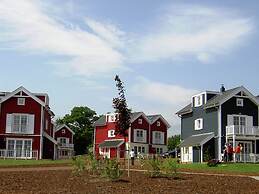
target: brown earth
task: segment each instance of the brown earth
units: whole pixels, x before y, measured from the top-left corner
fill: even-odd
[[[165,193],[189,193],[187,194],[196,193],[202,194],[213,193],[236,193],[234,194],[243,193],[259,193],[259,181],[250,178],[240,177],[218,176],[192,175],[185,175],[187,174],[180,175],[182,179],[174,180],[170,180],[166,178],[150,178],[142,172],[131,172],[130,179],[125,176],[120,180],[122,181],[112,182],[96,176],[92,176],[86,173],[86,172],[79,176],[72,175],[71,170],[51,170],[47,171],[23,171],[19,172],[15,171],[11,172],[4,171],[0,173],[0,193],[22,193],[26,194],[33,193],[80,193],[99,194],[103,193],[122,194],[132,193],[141,194],[150,193],[154,194]]]

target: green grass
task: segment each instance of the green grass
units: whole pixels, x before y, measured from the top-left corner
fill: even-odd
[[[0,159],[0,167],[14,166],[28,166],[49,165],[68,165],[72,164],[72,160],[71,159],[61,160],[45,160],[47,159],[41,160],[19,160],[9,159],[3,160],[5,159]]]
[[[210,172],[227,173],[238,173],[247,174],[251,173],[256,174],[254,173],[259,174],[259,164],[245,163],[237,163],[221,164],[216,167],[210,167],[203,163],[204,164],[199,163],[196,163],[192,164],[180,164],[180,170],[188,169],[189,170],[200,171],[205,172],[203,171],[210,173]]]

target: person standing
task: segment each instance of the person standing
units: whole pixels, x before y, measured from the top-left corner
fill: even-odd
[[[133,167],[134,163],[135,153],[133,149],[130,151],[131,164]]]
[[[237,160],[235,161],[240,162],[240,156],[241,148],[240,143],[239,143],[236,148],[235,150],[236,156],[236,157]]]

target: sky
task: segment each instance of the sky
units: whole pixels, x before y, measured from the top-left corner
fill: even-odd
[[[259,2],[255,0],[244,1],[240,0],[217,1],[201,0],[194,1],[182,0],[127,0],[92,1],[88,0],[0,0],[0,91],[12,91],[22,85],[31,92],[41,92],[48,93],[50,100],[50,105],[57,118],[69,113],[74,106],[88,106],[99,114],[103,114],[113,111],[112,104],[112,99],[117,96],[114,78],[117,73],[125,84],[127,101],[130,108],[134,111],[142,111],[148,114],[162,114],[171,125],[169,135],[180,133],[180,119],[174,114],[190,102],[191,96],[205,90],[219,90],[221,84],[225,85],[226,89],[243,85],[255,95],[259,95],[259,78],[258,74],[259,66],[258,48],[259,42],[258,28],[259,24]]]

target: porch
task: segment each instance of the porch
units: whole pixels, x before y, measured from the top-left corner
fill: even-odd
[[[229,125],[231,126],[226,126],[226,143],[230,143],[232,145],[233,149],[233,162],[254,163],[258,163],[259,161],[259,127],[257,126],[249,126],[251,127],[244,125]],[[239,144],[241,147],[240,153],[236,153],[236,149]]]
[[[38,150],[13,150],[1,149],[0,152],[0,158],[5,159],[33,159],[37,160],[39,159]]]

